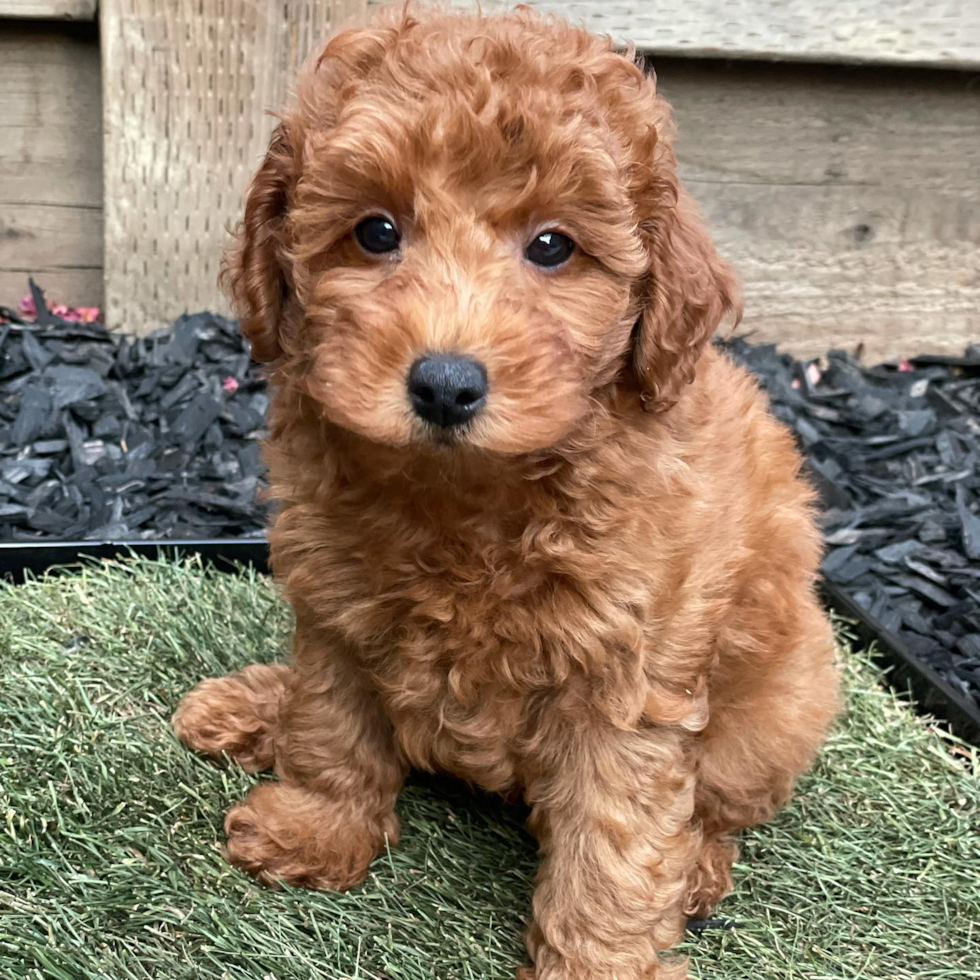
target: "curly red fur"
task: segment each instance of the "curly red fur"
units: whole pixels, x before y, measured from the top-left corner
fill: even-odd
[[[272,361],[276,388],[267,453],[278,512],[270,533],[274,570],[297,614],[291,666],[204,682],[177,711],[178,734],[203,752],[237,754],[247,766],[274,762],[280,783],[263,785],[228,816],[229,857],[264,881],[344,888],[362,879],[374,854],[398,837],[395,800],[408,768],[445,771],[491,791],[525,795],[542,858],[528,943],[537,980],[631,980],[682,975],[684,966],[657,958],[681,936],[685,914],[706,915],[729,889],[736,831],[773,816],[813,757],[837,709],[832,633],[813,593],[820,546],[798,453],[747,374],[711,348],[709,338],[726,314],[739,312],[736,286],[675,173],[671,112],[650,77],[608,40],[523,10],[500,18],[407,10],[335,37],[305,71],[250,191],[238,246],[230,255],[226,276],[255,355]],[[405,379],[414,360],[432,351],[466,353],[486,366],[490,391],[483,411],[455,437],[441,437],[412,413]],[[544,272],[523,259],[526,243],[544,228],[561,230],[579,245],[566,265]],[[400,250],[386,257],[366,254],[352,235],[359,220],[382,212],[403,232]]]

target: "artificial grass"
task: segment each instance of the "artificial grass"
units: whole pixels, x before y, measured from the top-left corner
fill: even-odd
[[[174,739],[167,721],[180,696],[200,678],[282,655],[290,622],[268,581],[247,572],[238,577],[206,572],[193,562],[140,561],[92,566],[76,574],[0,589],[0,976],[4,980],[320,980],[512,978],[523,957],[521,937],[534,874],[534,843],[521,829],[523,813],[443,780],[415,779],[401,798],[402,845],[376,860],[366,883],[345,895],[265,890],[221,861],[222,811],[244,794],[254,779],[234,768],[221,769],[187,751]],[[975,756],[931,729],[881,687],[877,670],[850,654],[848,711],[794,803],[775,823],[745,835],[736,893],[719,910],[742,926],[689,941],[693,975],[720,980],[942,978],[980,977],[980,799]]]

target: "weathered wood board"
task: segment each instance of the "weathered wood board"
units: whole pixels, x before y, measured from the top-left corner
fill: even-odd
[[[869,356],[884,357],[928,350],[958,350],[980,338],[980,90],[967,76],[954,73],[702,63],[655,58],[662,92],[674,103],[679,130],[678,151],[684,176],[706,215],[724,254],[735,263],[746,284],[745,328],[806,354],[865,341]]]
[[[274,121],[267,113],[281,107],[296,68],[336,25],[363,15],[363,0],[169,0],[102,0],[101,11],[106,140],[106,304],[109,323],[144,332],[188,309],[225,307],[216,283],[227,227],[238,219],[244,188],[262,157]]]
[[[97,7],[97,0],[0,0],[0,18],[10,18],[90,21],[95,19]]]
[[[102,122],[99,53],[95,26],[58,27],[0,21],[0,303],[12,303],[27,292],[27,275],[37,274],[52,297],[94,306],[102,302]]]
[[[864,342],[869,358],[941,349],[957,350],[980,335],[980,91],[963,72],[719,62],[655,57],[662,89],[675,103],[680,128],[679,151],[684,176],[699,199],[723,251],[736,265],[746,284],[746,328],[804,354]],[[111,160],[108,164],[110,315],[132,329],[149,329],[189,308],[224,305],[214,283],[228,225],[239,216],[243,188],[261,155],[271,123],[260,111],[280,105],[295,65],[328,30],[330,18],[321,5],[290,0],[286,13],[235,0],[220,25],[206,0],[202,16],[177,30],[178,2],[168,14],[141,0],[106,0],[107,117]]]
[[[790,61],[899,64],[957,68],[980,68],[980,0],[583,0],[525,0],[529,6],[561,15],[622,41],[632,42],[641,50],[676,56],[713,57]],[[452,6],[473,9],[479,6],[488,11],[515,6],[510,0],[451,0]],[[388,5],[387,0],[367,0],[371,10]]]

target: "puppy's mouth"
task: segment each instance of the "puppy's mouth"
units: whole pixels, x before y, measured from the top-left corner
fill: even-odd
[[[465,446],[473,446],[472,440],[473,424],[469,422],[447,427],[423,421],[416,427],[417,434],[416,445],[434,448],[438,450],[455,450]]]

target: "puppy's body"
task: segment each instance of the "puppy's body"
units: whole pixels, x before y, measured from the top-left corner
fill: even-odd
[[[806,664],[829,665],[831,644],[825,619],[807,596],[819,547],[790,436],[770,419],[752,382],[720,356],[704,358],[698,378],[672,412],[653,417],[632,406],[596,414],[593,430],[555,452],[515,462],[445,456],[406,461],[324,423],[313,448],[302,410],[281,396],[274,415],[273,483],[291,493],[272,532],[275,567],[291,599],[352,645],[357,662],[367,668],[394,727],[394,739],[413,766],[450,772],[491,791],[508,792],[525,787],[529,748],[561,715],[573,727],[593,714],[620,729],[667,722],[695,732],[744,696],[744,681],[759,687],[761,671],[795,674],[801,691],[812,687]],[[786,720],[786,771],[794,774],[802,763],[793,743],[802,704]],[[774,753],[779,711],[766,713],[767,754]],[[794,680],[787,675],[776,690],[763,682],[767,697],[777,700]],[[773,605],[781,600],[789,608],[773,623]],[[745,725],[738,738],[752,739],[752,725]]]
[[[372,856],[398,834],[394,803],[409,766],[451,773],[488,790],[526,796],[543,858],[529,943],[538,980],[638,980],[667,972],[656,954],[678,940],[686,914],[706,914],[729,889],[733,831],[770,817],[810,761],[835,711],[837,681],[830,630],[813,594],[820,545],[791,437],[771,419],[752,380],[705,344],[731,299],[732,284],[684,197],[666,203],[663,188],[675,187],[666,108],[626,60],[586,33],[524,15],[498,20],[436,16],[421,23],[398,17],[327,47],[325,76],[307,80],[253,190],[232,282],[254,346],[277,363],[269,458],[279,513],[271,533],[273,563],[298,618],[292,663],[204,683],[183,702],[175,723],[183,738],[207,752],[229,751],[252,768],[274,765],[281,782],[261,785],[227,820],[231,859],[264,879],[343,888],[363,878]],[[432,350],[480,354],[489,383],[485,406],[473,423],[443,433],[412,418],[403,381],[414,360]],[[510,250],[549,220],[577,230],[587,244],[561,269],[543,274],[521,265]],[[407,229],[396,256],[365,261],[337,231],[376,204]],[[488,146],[495,131],[508,134],[482,176],[470,161],[454,178],[433,146],[454,125]],[[540,199],[507,209],[512,147],[529,142],[522,181],[533,169]],[[542,95],[532,118],[507,98],[508,84],[534,104],[545,52],[569,95],[556,103]],[[556,131],[586,151],[574,176],[539,143]],[[348,128],[374,105],[391,102],[408,121],[401,129],[375,114],[383,136]],[[350,163],[354,143],[357,174],[395,169],[362,207]],[[471,63],[476,58],[478,92],[444,87]],[[578,196],[563,203],[562,188],[574,179]],[[425,153],[409,153],[421,126]]]

